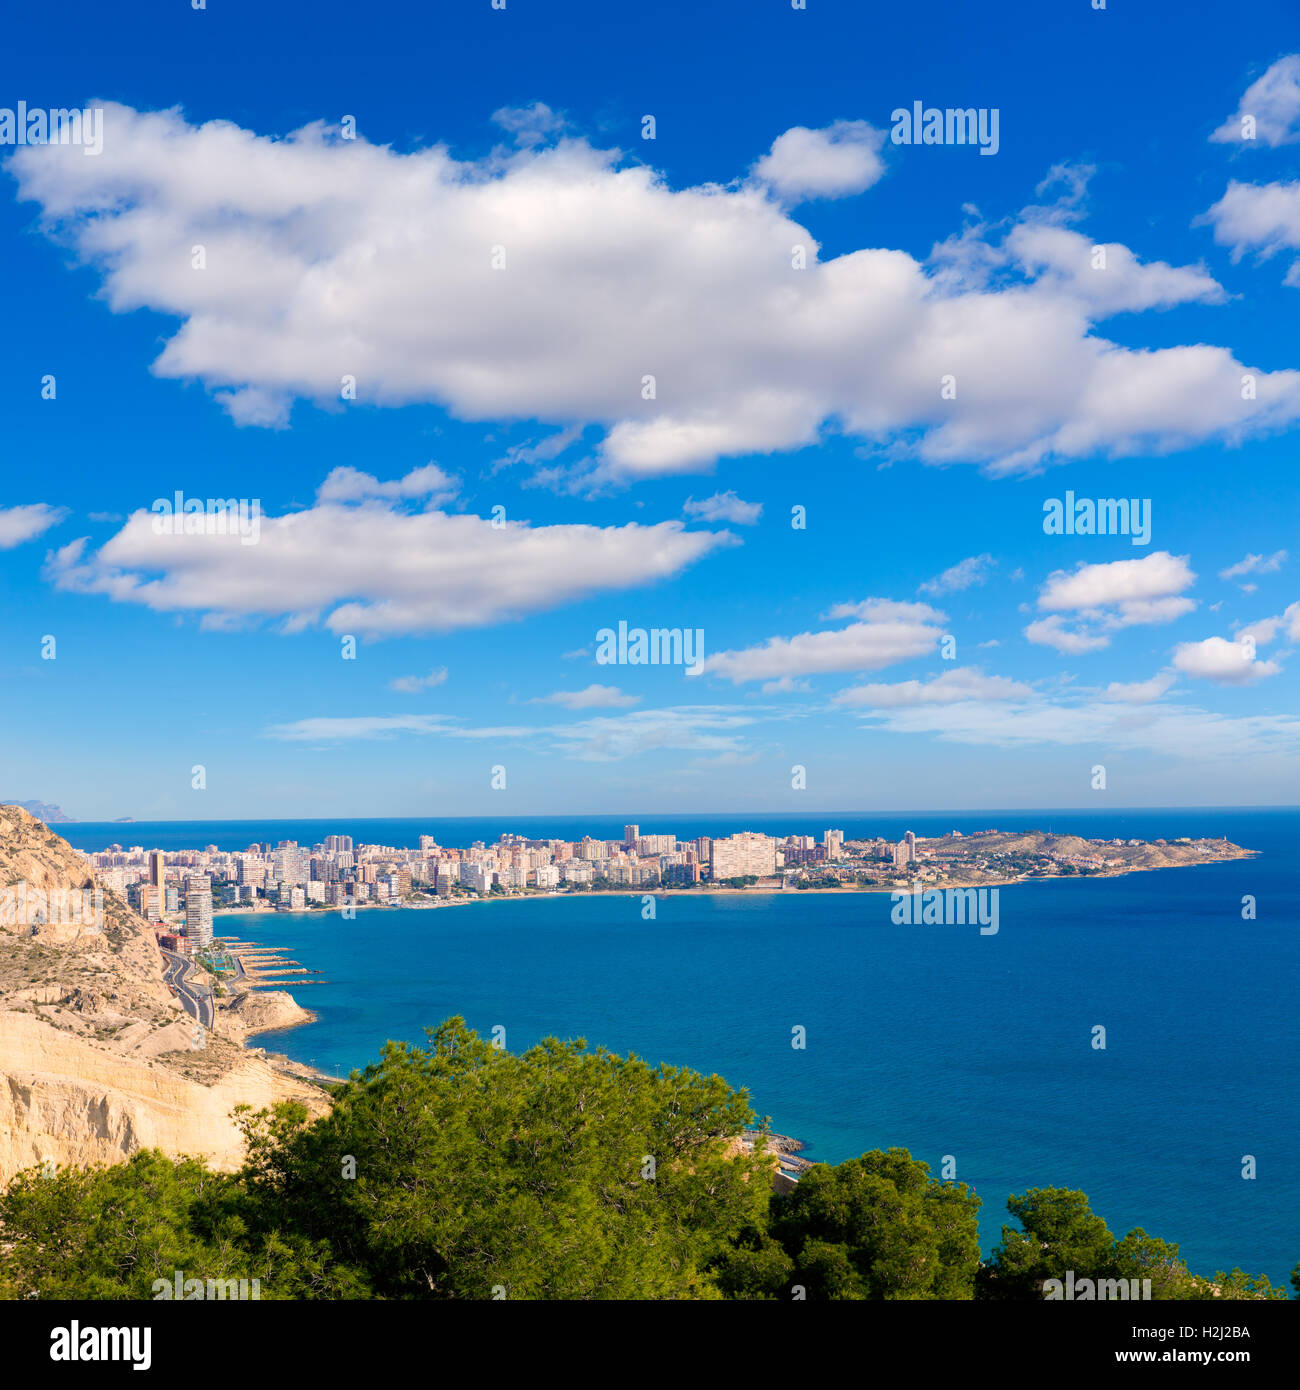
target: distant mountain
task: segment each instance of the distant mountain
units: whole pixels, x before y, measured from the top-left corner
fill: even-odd
[[[45,823],[72,823],[74,818],[67,816],[58,805],[35,800],[6,799],[0,799],[0,805],[9,805],[18,806]]]

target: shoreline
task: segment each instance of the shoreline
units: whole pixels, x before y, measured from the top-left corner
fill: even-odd
[[[801,889],[769,886],[667,888],[648,885],[641,889],[626,887],[575,892],[518,892],[467,896],[436,901],[351,904],[351,910],[430,910],[487,903],[652,896],[660,899],[705,896],[795,896],[803,893],[819,895],[830,894],[913,893],[917,883],[890,883]],[[1242,853],[1199,857],[1195,862],[1137,866],[1074,874],[1040,874],[977,880],[950,880],[922,885],[922,891],[938,889],[1013,887],[1040,882],[1068,880],[1089,881],[1117,878],[1143,873],[1192,868],[1219,863],[1236,862],[1258,856],[1262,851],[1244,849]],[[336,914],[346,910],[340,906],[294,909],[282,913],[278,907],[268,905],[245,908],[225,908],[213,918],[271,915],[299,917]]]
[[[1085,874],[1040,874],[975,882],[954,880],[932,883],[854,885],[804,889],[753,885],[745,887],[648,888],[644,891],[606,889],[583,892],[540,892],[485,895],[427,902],[390,904],[370,903],[352,905],[354,910],[406,910],[421,911],[488,903],[603,898],[749,896],[763,897],[808,895],[895,894],[965,889],[992,889],[1071,879],[1087,880],[1119,878],[1135,874],[1252,859],[1262,852],[1244,849],[1237,853],[1205,856],[1193,862],[1116,868]],[[239,1046],[258,1054],[277,1070],[327,1086],[338,1084],[347,1079],[249,1044],[252,1038],[287,1032],[319,1021],[319,1014],[302,1006],[289,988],[271,987],[286,996],[303,1016],[285,1024],[274,1024],[246,1032]],[[281,915],[277,907],[267,905],[213,912],[214,920]],[[301,917],[341,913],[344,908],[336,907],[296,909],[282,915]],[[241,946],[260,949],[257,942],[226,936],[220,939],[238,941]],[[238,994],[256,995],[256,980],[252,978]],[[796,1145],[800,1141],[774,1135]]]

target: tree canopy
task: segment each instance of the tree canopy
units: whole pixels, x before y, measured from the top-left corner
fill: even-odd
[[[426,1048],[389,1042],[377,1062],[336,1087],[332,1111],[314,1120],[296,1103],[238,1115],[249,1142],[241,1171],[215,1174],[200,1160],[144,1151],[115,1166],[25,1171],[0,1196],[0,1298],[150,1299],[158,1280],[256,1280],[263,1299],[1041,1299],[1050,1279],[1150,1279],[1153,1298],[1281,1298],[1284,1291],[1238,1270],[1205,1278],[1191,1275],[1176,1246],[1136,1229],[1118,1240],[1078,1190],[1042,1187],[1010,1198],[1001,1242],[981,1264],[977,1224],[980,1199],[964,1184],[940,1181],[905,1149],[875,1150],[833,1166],[814,1163],[788,1192],[773,1192],[775,1161],[764,1140],[741,1141],[756,1119],[747,1095],[719,1078],[551,1038],[516,1056],[480,1038],[458,1017],[429,1032]],[[1300,1264],[1290,1280],[1300,1298]]]

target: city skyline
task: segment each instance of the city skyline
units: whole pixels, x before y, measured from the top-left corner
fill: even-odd
[[[431,45],[388,56],[372,45],[287,72],[209,23],[205,64],[177,74],[157,62],[144,18],[119,18],[111,66],[94,14],[57,62],[43,51],[35,16],[15,17],[24,110],[102,110],[101,146],[6,144],[0,234],[12,260],[2,387],[17,460],[0,493],[0,573],[10,618],[0,713],[11,730],[0,789],[84,820],[591,814],[593,807],[803,813],[804,807],[974,810],[1289,805],[1300,782],[1300,598],[1291,484],[1300,368],[1291,330],[1300,226],[1292,153],[1300,137],[1300,40],[1284,7],[1270,2],[1252,29],[1218,25],[1209,45],[1146,15],[1008,7],[982,18],[981,63],[971,68],[969,20],[917,29],[902,16],[835,16],[836,35],[860,34],[861,62],[827,66],[817,13],[689,14],[701,51],[682,55],[675,29],[589,9],[601,38],[573,49],[526,13],[448,16],[434,91],[424,81]],[[1096,120],[1097,75],[1141,118]],[[666,51],[699,91],[648,82]],[[1025,59],[1047,43],[1079,56],[1067,73]],[[736,64],[708,63],[723,41]]]

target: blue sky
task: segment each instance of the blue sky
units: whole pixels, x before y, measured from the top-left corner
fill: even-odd
[[[81,819],[277,816],[1262,804],[1294,803],[1300,760],[1295,432],[1299,419],[1300,29],[1291,6],[1257,5],[1247,26],[1197,3],[1155,16],[1125,7],[931,6],[926,22],[846,4],[659,6],[651,14],[600,4],[429,7],[254,6],[217,0],[204,12],[162,5],[125,17],[88,5],[14,19],[0,70],[0,108],[103,107],[103,152],[42,145],[0,148],[7,459],[0,488],[0,588],[5,598],[0,795],[55,801]],[[620,624],[702,631],[705,669],[598,663],[597,631]],[[258,537],[159,535],[151,508],[176,494],[258,501]],[[998,146],[895,144],[893,112],[917,103],[998,112]],[[1150,537],[1043,534],[1044,502],[1067,495],[1149,503]]]

